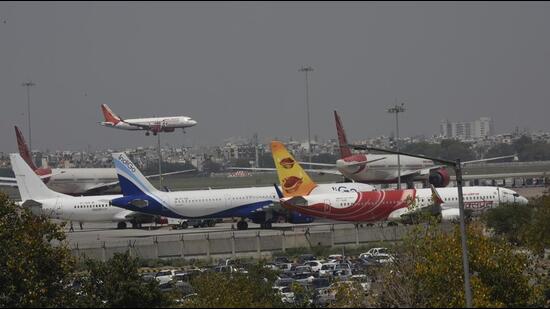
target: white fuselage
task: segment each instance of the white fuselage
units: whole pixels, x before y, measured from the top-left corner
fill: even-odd
[[[373,183],[379,183],[394,182],[398,177],[398,160],[397,155],[389,154],[357,154],[346,158],[337,160],[336,165],[337,169],[347,178],[362,182]],[[434,161],[401,155],[400,157],[401,177],[404,177],[408,171],[415,171],[429,168],[434,166]],[[366,161],[374,161],[366,165],[362,164],[357,165],[352,163]]]
[[[108,122],[101,122],[102,125],[116,128],[120,129],[131,130],[148,130],[147,128],[131,125],[133,124],[150,127],[149,131],[156,126],[159,126],[159,129],[169,129],[184,128],[191,127],[197,124],[197,122],[189,117],[183,116],[175,116],[173,117],[162,117],[144,118],[126,119],[115,124]]]
[[[40,211],[43,214],[51,218],[69,221],[88,222],[117,222],[130,220],[125,217],[133,212],[121,209],[117,207],[110,205],[110,200],[122,196],[120,195],[110,195],[96,196],[76,197],[64,196],[60,195],[59,197],[46,199],[41,199],[33,200],[41,204]]]

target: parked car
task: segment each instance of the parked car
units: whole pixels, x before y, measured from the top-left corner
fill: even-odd
[[[313,260],[317,260],[317,258],[312,254],[304,254],[300,256],[299,257],[298,259],[300,264],[304,264],[305,262]]]
[[[281,256],[280,257],[276,257],[273,262],[276,264],[283,263],[290,263],[290,261],[287,257]]]
[[[155,276],[155,278],[158,282],[159,280],[159,285],[162,285],[171,281],[173,276],[175,275],[175,270],[160,270]]]
[[[310,266],[312,271],[314,272],[318,272],[321,268],[322,267],[322,263],[320,261],[316,260],[311,260],[313,261],[308,261],[304,263],[304,266]]]
[[[311,273],[312,271],[311,267],[306,265],[301,265],[297,266],[292,266],[290,270],[296,273],[305,273],[303,272]]]
[[[319,276],[329,276],[335,269],[337,264],[335,263],[323,263],[319,272]]]
[[[331,254],[333,255],[329,255],[327,259],[330,260],[340,261],[344,259],[343,255],[339,254]]]
[[[291,304],[295,302],[295,298],[294,294],[290,288],[291,287],[285,286],[279,286],[277,287],[273,287],[274,291],[275,291],[280,294],[282,303],[285,304]]]
[[[284,272],[290,271],[293,265],[290,263],[279,263],[275,265],[279,268],[278,269]]]
[[[373,256],[385,256],[390,255],[390,253],[389,249],[381,247],[377,247],[379,248],[373,248],[369,249],[366,253],[361,253],[359,256],[359,258],[363,258]]]
[[[273,287],[287,287],[291,286],[295,279],[291,278],[280,278],[276,280],[275,281]]]

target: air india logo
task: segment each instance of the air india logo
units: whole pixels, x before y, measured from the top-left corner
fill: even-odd
[[[294,166],[295,162],[291,157],[288,157],[283,159],[279,162],[281,166],[282,166],[286,169],[290,169]]]
[[[300,178],[295,176],[291,176],[284,179],[283,180],[283,190],[287,193],[291,193],[296,192],[303,182],[302,178]]]

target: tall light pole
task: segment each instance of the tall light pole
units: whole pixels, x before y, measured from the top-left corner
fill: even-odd
[[[31,123],[30,104],[30,87],[35,86],[36,84],[29,80],[29,81],[22,83],[22,86],[26,87],[27,93],[27,103],[28,113],[27,111],[28,117],[28,123],[29,145],[29,149],[32,155],[32,140],[31,135],[32,137],[31,130]]]
[[[309,162],[312,162],[311,149],[310,127],[310,121],[309,100],[309,92],[308,77],[308,73],[314,70],[311,66],[304,66],[298,71],[303,72],[305,72],[306,94],[306,103],[307,117],[308,137],[308,144]]]
[[[465,224],[464,213],[463,185],[462,172],[462,164],[459,158],[454,161],[452,161],[420,155],[394,151],[360,145],[347,145],[354,149],[361,150],[369,150],[395,154],[402,154],[408,156],[431,160],[437,162],[453,167],[455,171],[458,192],[460,225],[461,239],[462,255],[464,278],[464,285],[466,305],[467,308],[472,308],[472,293],[470,281],[469,265],[466,230]]]
[[[159,166],[159,190],[163,190],[162,181],[163,181],[162,174],[162,168],[161,166],[162,162],[161,145],[160,136],[160,132],[157,133],[158,147]]]
[[[405,103],[401,103],[401,105],[397,105],[397,104],[393,107],[387,109],[387,112],[396,114],[395,115],[396,121],[396,138],[398,169],[398,189],[401,189],[401,174],[400,161],[400,157],[399,150],[400,152],[399,141],[399,131],[398,118],[398,114],[405,111],[404,104]]]

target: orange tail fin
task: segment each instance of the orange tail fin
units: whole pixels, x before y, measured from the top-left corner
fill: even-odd
[[[352,155],[352,153],[349,147],[347,146],[348,144],[345,132],[339,116],[337,112],[335,110],[334,113],[339,144],[340,152],[342,158],[348,157]]]
[[[312,190],[317,186],[288,151],[282,142],[276,141],[272,141],[271,145],[271,149],[278,176],[284,197],[301,196],[309,195]]]

